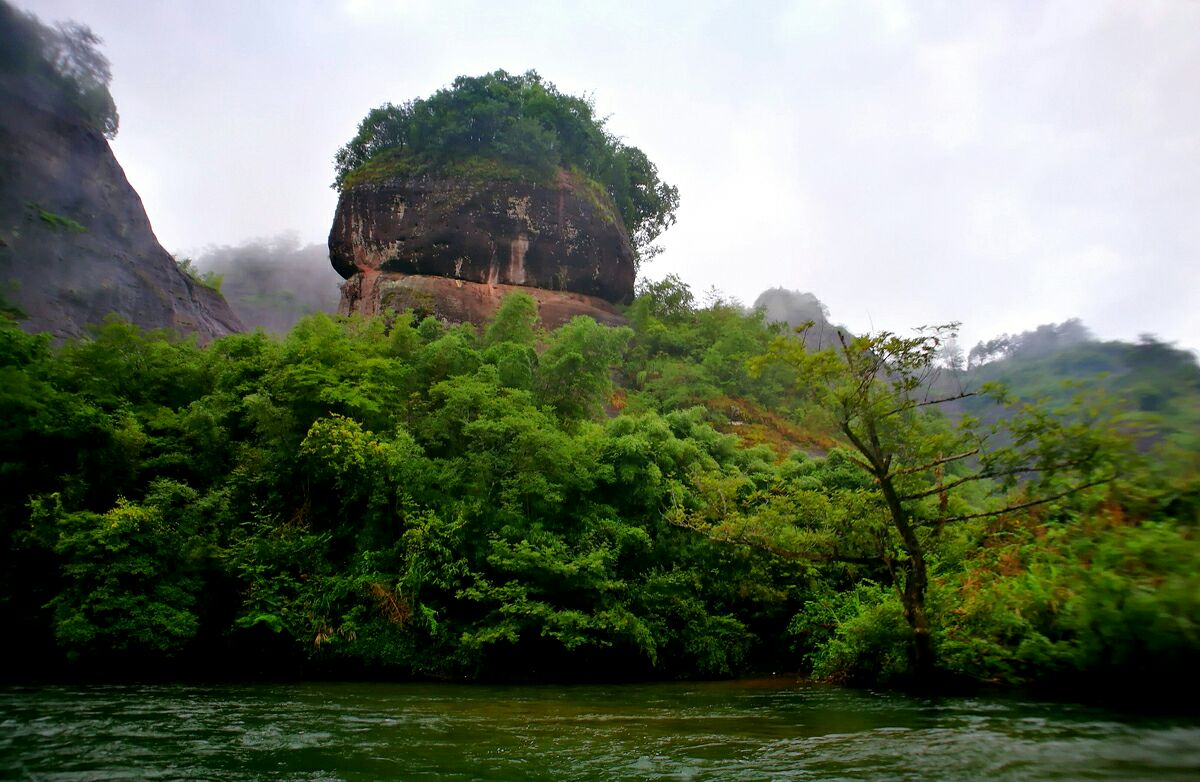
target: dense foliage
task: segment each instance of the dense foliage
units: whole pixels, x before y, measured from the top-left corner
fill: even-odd
[[[646,257],[654,240],[674,222],[679,200],[678,189],[660,180],[655,166],[643,152],[607,132],[590,99],[563,94],[533,71],[518,75],[497,71],[480,77],[459,76],[448,89],[397,105],[388,103],[370,111],[360,124],[356,136],[335,154],[336,185],[338,189],[381,176],[439,173],[444,175],[553,182],[561,169],[572,169],[603,188],[612,199],[638,253]]]
[[[119,125],[119,116],[108,88],[111,80],[110,63],[97,47],[101,41],[87,26],[74,22],[59,23],[53,27],[44,26],[33,14],[20,11],[0,0],[0,74],[12,74],[24,79],[31,78],[40,79],[60,101],[63,108],[110,139],[115,138]]]
[[[1195,472],[1160,460],[1151,471],[1095,422],[1102,411],[1089,403],[1053,419],[1036,410],[1008,419],[1010,445],[981,457],[927,466],[982,430],[955,425],[922,405],[889,415],[905,367],[892,361],[867,396],[855,397],[844,353],[804,350],[802,340],[720,299],[698,308],[688,288],[671,279],[644,286],[628,313],[630,328],[610,329],[581,318],[550,334],[540,331],[531,299],[513,294],[486,330],[397,316],[392,322],[309,316],[281,340],[260,333],[229,336],[204,347],[115,322],[60,350],[6,322],[0,328],[0,552],[0,620],[22,634],[8,649],[32,665],[70,664],[92,671],[263,673],[515,678],[677,677],[802,668],[833,679],[897,682],[912,673],[911,564],[917,550],[924,563],[923,610],[935,674],[1014,683],[1069,677],[1080,683],[1119,673],[1127,681],[1188,674],[1199,644],[1200,489]],[[864,404],[846,425],[857,434],[873,418],[897,468],[881,474],[901,489],[918,550],[902,537],[861,451],[838,430],[844,404]],[[886,346],[918,367],[932,343],[863,337],[861,359]],[[1004,471],[1034,453],[1061,467],[1030,483]],[[1087,463],[1105,481],[1080,491],[1075,461]],[[1053,501],[1019,507],[1034,495]]]

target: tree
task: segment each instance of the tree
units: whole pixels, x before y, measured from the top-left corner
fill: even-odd
[[[450,87],[398,105],[387,103],[370,111],[361,122],[355,136],[335,154],[336,190],[379,176],[409,176],[431,174],[479,177],[481,171],[498,178],[550,183],[561,169],[570,169],[598,192],[607,192],[629,234],[637,259],[648,259],[656,255],[652,242],[675,222],[679,201],[678,189],[660,180],[656,167],[643,152],[607,132],[590,98],[564,94],[534,71],[518,75],[499,70],[479,77],[458,76]]]
[[[522,345],[534,345],[539,318],[536,299],[523,292],[515,291],[505,296],[492,321],[485,330],[484,341],[489,346],[507,342]]]
[[[940,351],[940,357],[941,365],[953,373],[961,373],[966,371],[967,365],[965,354],[958,342],[956,338],[952,337],[945,340]]]
[[[486,328],[483,338],[486,348],[483,354],[484,361],[495,366],[501,382],[505,387],[532,390],[539,361],[535,346],[539,331],[537,302],[530,296],[522,292],[512,292],[504,298],[491,324]]]
[[[695,313],[695,298],[689,287],[676,274],[669,274],[660,281],[642,279],[638,284],[637,291],[638,300],[631,309],[631,317],[643,319],[650,316],[666,321],[677,321]]]
[[[198,533],[202,526],[193,507],[198,494],[188,486],[161,478],[152,485],[144,505],[121,500],[106,514],[64,511],[58,495],[33,502],[33,514],[43,523],[55,523],[61,531],[55,548],[62,558],[63,590],[52,602],[55,615],[55,634],[72,658],[88,652],[96,656],[114,653],[170,653],[177,650],[197,633],[199,621],[194,608],[203,589],[199,571],[205,561],[205,542]]]
[[[601,326],[587,316],[577,316],[554,333],[550,344],[540,359],[538,390],[539,401],[550,405],[565,419],[583,419],[597,415],[608,400],[611,392],[611,368],[624,350],[633,333],[627,328],[609,328]]]
[[[759,546],[788,557],[880,567],[897,592],[910,633],[908,673],[918,682],[927,682],[935,670],[935,655],[927,606],[931,554],[948,524],[991,517],[1049,503],[1111,479],[1117,457],[1101,408],[1084,406],[1062,419],[1036,408],[1025,408],[985,429],[965,417],[956,428],[934,411],[941,405],[983,392],[1004,401],[1002,390],[961,391],[945,397],[930,396],[941,345],[952,333],[953,326],[936,328],[909,339],[887,332],[850,339],[842,335],[839,348],[808,352],[803,339],[779,337],[766,354],[751,360],[751,370],[760,372],[776,362],[788,365],[795,373],[797,391],[807,403],[822,410],[846,448],[841,458],[866,480],[835,480],[816,485],[826,496],[808,486],[788,493],[785,500],[766,499],[750,514],[690,515],[681,522],[720,538]],[[963,497],[969,487],[1020,490],[998,502],[985,496],[983,510]],[[781,508],[796,515],[779,525]]]

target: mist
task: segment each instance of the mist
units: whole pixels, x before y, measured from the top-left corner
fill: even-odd
[[[980,341],[968,354],[968,368],[975,368],[996,361],[1016,356],[1029,357],[1048,354],[1077,345],[1095,341],[1094,334],[1078,319],[1070,319],[1061,323],[1040,324],[1036,329],[1011,335],[1003,334],[987,341]]]
[[[844,326],[832,324],[829,319],[830,315],[828,307],[813,293],[789,290],[779,286],[764,291],[754,301],[753,308],[764,310],[768,322],[785,322],[792,330],[811,323],[804,335],[806,346],[810,349],[820,349],[838,344],[838,332],[849,335],[849,331]]]
[[[323,243],[301,244],[295,233],[286,233],[270,238],[254,239],[237,245],[209,246],[191,258],[198,270],[219,277],[221,292],[245,325],[278,334],[287,333],[303,316],[319,311],[332,313],[337,309],[341,277],[330,266],[327,246]]]

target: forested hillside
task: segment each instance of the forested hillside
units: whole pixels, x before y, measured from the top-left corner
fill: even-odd
[[[1139,444],[1136,422],[1090,398],[1052,416],[1030,408],[979,426],[950,422],[925,393],[945,335],[867,335],[831,349],[805,349],[802,337],[719,299],[699,308],[686,286],[670,278],[641,288],[622,329],[580,318],[549,334],[540,329],[530,297],[512,294],[485,330],[427,320],[306,317],[283,339],[259,333],[226,336],[205,347],[117,322],[56,350],[6,321],[0,331],[1,618],[20,633],[7,650],[26,667],[97,674],[360,675],[508,679],[672,678],[790,669],[857,683],[950,679],[1011,683],[1137,683],[1192,675],[1200,613],[1199,489],[1193,451]]]
[[[970,351],[970,371],[964,376],[966,384],[977,387],[993,381],[1005,384],[1013,396],[1024,399],[1063,402],[1083,388],[1101,389],[1138,420],[1146,443],[1164,441],[1181,450],[1200,453],[1200,368],[1193,354],[1145,334],[1137,343],[1097,340],[1076,320],[1046,325],[1035,330],[1012,336],[1005,335],[979,344]],[[979,402],[973,400],[965,406],[974,413],[986,412]]]

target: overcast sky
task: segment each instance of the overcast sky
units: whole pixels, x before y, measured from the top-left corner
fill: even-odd
[[[15,0],[47,21],[71,18],[89,25],[105,40],[122,127],[113,146],[166,248],[186,252],[294,230],[305,243],[326,240],[336,203],[331,159],[370,107],[429,94],[461,74],[534,69],[567,93],[590,93],[611,129],[645,151],[682,195],[677,225],[660,240],[666,251],[643,270],[651,278],[677,272],[699,295],[711,287],[749,303],[765,288],[777,285],[816,293],[852,330],[891,329],[962,320],[964,343],[1078,316],[1101,337],[1132,339],[1144,332],[1200,349],[1200,7],[1196,0],[1079,0],[1075,2],[703,2],[458,2],[454,0],[353,0],[286,3],[248,0]]]

